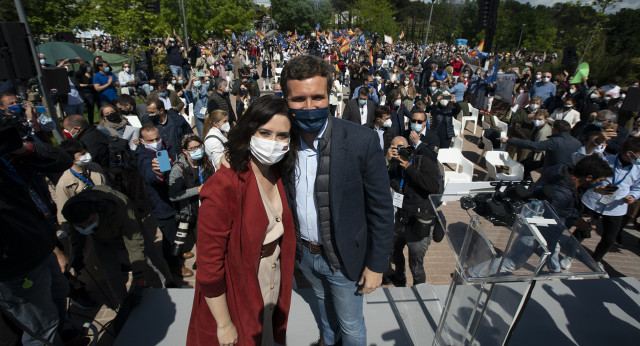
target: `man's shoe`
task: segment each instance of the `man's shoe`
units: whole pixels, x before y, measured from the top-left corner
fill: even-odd
[[[192,271],[184,266],[177,266],[171,268],[171,272],[177,276],[185,278],[190,277],[194,275],[193,271]]]
[[[182,259],[189,259],[194,257],[195,255],[190,251],[183,253],[182,257],[184,258]]]

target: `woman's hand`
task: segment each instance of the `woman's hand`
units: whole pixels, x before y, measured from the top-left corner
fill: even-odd
[[[238,341],[238,334],[235,326],[232,322],[224,326],[218,325],[217,329],[217,333],[218,339],[220,346],[230,346],[235,345]]]

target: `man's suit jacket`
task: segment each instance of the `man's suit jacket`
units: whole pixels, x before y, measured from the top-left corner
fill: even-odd
[[[416,147],[415,147],[417,155],[421,155],[429,157],[437,161],[437,152],[439,148],[440,142],[438,135],[426,128],[425,134],[420,136],[421,143]],[[403,135],[411,145],[413,144],[409,138],[410,137],[411,129],[404,131]]]
[[[365,266],[376,273],[382,273],[387,269],[394,225],[394,214],[392,200],[389,190],[390,183],[386,169],[386,163],[377,134],[369,129],[338,118],[328,117],[331,124],[330,144],[329,193],[332,240],[342,267],[343,274],[352,281],[358,281]],[[285,185],[290,208],[293,212],[297,239],[301,239],[297,214],[294,177],[288,177]],[[298,240],[297,256],[301,255],[302,245]]]
[[[342,119],[351,121],[359,125],[363,125],[361,122],[360,111],[358,102],[356,98],[350,100],[346,103]],[[367,118],[365,124],[373,121],[374,117],[375,107],[376,107],[374,102],[368,99],[365,107],[367,107]]]

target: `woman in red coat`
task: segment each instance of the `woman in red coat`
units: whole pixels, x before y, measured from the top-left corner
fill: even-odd
[[[272,96],[265,96],[253,103],[229,134],[227,146],[227,159],[231,168],[222,167],[205,184],[200,194],[201,204],[199,211],[197,251],[197,268],[195,295],[186,345],[273,345],[274,341],[280,344],[286,343],[286,327],[291,298],[295,251],[295,235],[292,215],[289,209],[279,171],[290,173],[294,168],[298,143],[289,139],[298,137],[292,133],[286,101]]]

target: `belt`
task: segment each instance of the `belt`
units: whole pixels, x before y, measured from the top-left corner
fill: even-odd
[[[308,248],[312,254],[321,254],[325,252],[323,246],[310,243],[309,241],[302,239],[301,240],[302,245]]]
[[[264,258],[269,257],[274,253],[276,248],[278,244],[278,238],[270,243],[265,245],[262,245],[261,251],[260,258]]]

